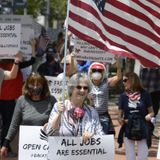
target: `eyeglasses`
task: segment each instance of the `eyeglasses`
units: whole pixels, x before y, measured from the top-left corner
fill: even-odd
[[[98,72],[102,73],[104,71],[101,69],[92,69],[93,74],[94,72]]]
[[[80,90],[83,88],[83,90],[88,90],[88,87],[86,86],[76,86],[77,89]]]
[[[125,83],[129,80],[126,78],[124,80],[123,78],[123,83]]]

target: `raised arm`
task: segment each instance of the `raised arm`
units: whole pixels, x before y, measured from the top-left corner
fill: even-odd
[[[22,61],[22,57],[23,58],[21,53],[19,52],[18,52],[15,57],[15,60],[11,70],[10,71],[6,71],[5,69],[4,74],[4,80],[7,80],[16,78],[19,67],[19,63]]]
[[[24,61],[19,64],[19,68],[22,69],[34,64],[36,60],[35,56],[36,58],[36,53],[35,49],[36,45],[36,40],[34,39],[32,39],[30,43],[31,43],[32,51],[32,56],[30,60]]]
[[[121,65],[120,58],[117,58],[116,64],[117,70],[117,71],[116,75],[108,79],[108,83],[110,87],[116,86],[115,85],[119,82],[117,81],[121,80],[122,76]]]

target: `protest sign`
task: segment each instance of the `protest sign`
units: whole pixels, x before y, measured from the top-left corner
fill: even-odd
[[[3,58],[9,57],[7,58],[13,58],[13,54],[14,56],[20,49],[21,26],[20,24],[8,23],[0,23],[0,56],[1,60]]]
[[[47,137],[41,132],[42,126],[20,126],[19,141],[19,153],[18,160],[38,160],[45,160],[47,159],[48,147]]]
[[[96,160],[114,160],[114,139],[113,135],[105,135],[103,136],[95,136],[86,142],[84,142],[82,141],[82,137],[48,137],[49,147],[48,156],[48,160],[67,160],[65,159],[74,160],[89,160],[87,159]]]
[[[62,90],[63,84],[61,83],[63,83],[61,79],[57,77],[47,76],[44,77],[48,80],[49,87],[51,94],[52,95],[57,99],[62,98],[62,94],[63,88]],[[67,92],[67,85],[65,85],[66,89],[65,87],[65,92]]]
[[[20,48],[19,48],[24,54],[25,52],[24,57],[25,59],[29,59],[31,57],[32,51],[30,42],[32,38],[34,38],[33,20],[33,18],[29,15],[5,15],[1,16],[0,14],[0,23],[8,23],[12,25],[13,24],[21,24],[21,28],[20,37],[19,36],[20,40],[19,39],[20,43]],[[5,58],[7,58],[8,55],[7,54]]]
[[[29,59],[32,55],[32,50],[31,41],[34,37],[34,30],[31,28],[26,27],[22,27],[22,32],[21,41],[21,45],[20,49],[24,54],[25,52],[25,59]]]
[[[100,62],[105,62],[113,64],[115,61],[114,55],[106,52],[106,51],[100,49],[95,46],[92,45],[87,42],[80,39],[76,37],[71,40],[74,42],[74,46],[75,58],[78,60],[88,60]]]

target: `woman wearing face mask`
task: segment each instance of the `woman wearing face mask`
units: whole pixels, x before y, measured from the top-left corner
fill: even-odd
[[[1,156],[6,156],[7,154],[9,143],[13,140],[20,125],[42,126],[48,121],[49,115],[56,100],[53,96],[50,95],[50,93],[47,80],[41,75],[37,73],[31,73],[27,80],[26,81],[23,87],[23,95],[18,98],[15,108],[11,123],[6,137],[0,152]]]
[[[90,98],[92,104],[98,112],[99,114],[101,124],[103,128],[104,133],[107,134],[115,134],[111,119],[108,112],[108,88],[116,85],[117,82],[121,79],[122,75],[120,66],[120,62],[121,61],[117,60],[117,73],[116,75],[112,77],[107,79],[107,74],[105,66],[101,63],[96,62],[92,63],[89,69],[88,74],[92,84],[92,87],[89,98]]]

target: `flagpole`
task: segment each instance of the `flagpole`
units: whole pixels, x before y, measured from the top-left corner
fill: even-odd
[[[67,48],[68,34],[68,26],[69,12],[69,8],[70,0],[68,0],[67,5],[67,13],[65,31],[65,41],[64,56],[64,61],[63,72],[63,76],[62,85],[63,83],[62,87],[63,85],[62,90],[62,100],[64,103],[65,97],[65,90],[66,76],[66,62]]]

